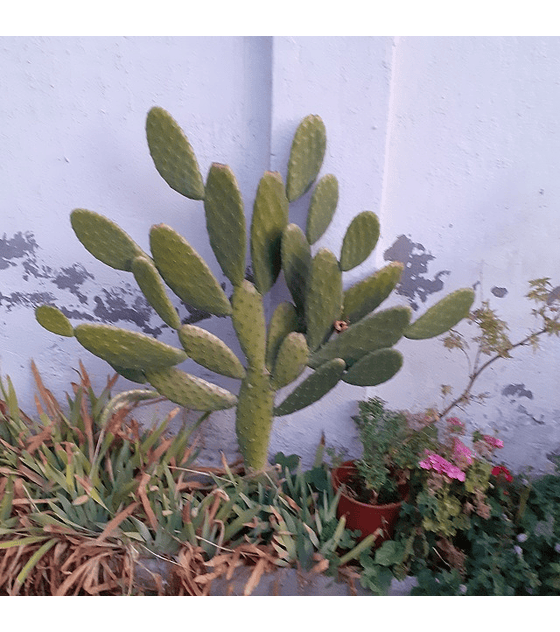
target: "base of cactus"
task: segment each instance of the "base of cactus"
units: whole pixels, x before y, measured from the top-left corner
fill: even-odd
[[[346,529],[361,531],[360,541],[368,535],[378,531],[379,535],[375,542],[374,548],[378,548],[383,542],[393,537],[395,525],[398,519],[401,508],[402,501],[386,504],[374,505],[358,501],[350,496],[345,490],[352,478],[356,478],[357,470],[354,460],[343,462],[339,467],[333,469],[331,475],[332,482],[335,492],[342,488],[341,495],[337,509],[337,517],[346,516]],[[408,489],[402,489],[401,498],[405,499]]]

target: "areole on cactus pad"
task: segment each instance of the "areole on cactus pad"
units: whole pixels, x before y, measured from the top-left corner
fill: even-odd
[[[105,324],[73,325],[54,305],[37,307],[36,318],[43,327],[58,335],[74,336],[88,351],[105,360],[127,379],[152,385],[161,395],[182,406],[205,412],[236,407],[236,434],[247,469],[260,470],[267,466],[269,439],[274,415],[287,415],[314,404],[341,381],[362,386],[374,386],[392,378],[403,365],[402,353],[392,347],[402,338],[423,339],[441,335],[467,316],[475,295],[471,288],[457,290],[426,311],[416,322],[410,323],[412,312],[407,306],[375,311],[397,286],[404,266],[395,262],[343,290],[343,273],[362,263],[372,253],[379,236],[379,220],[373,211],[361,211],[348,226],[339,256],[326,248],[311,249],[330,224],[338,203],[339,189],[335,175],[327,174],[318,180],[326,147],[326,129],[318,115],[306,116],[296,129],[287,169],[285,186],[281,173],[266,171],[259,184],[254,203],[250,230],[247,237],[244,204],[235,176],[227,165],[213,163],[205,185],[192,146],[177,122],[162,107],[149,110],[146,127],[148,147],[158,172],[170,187],[186,197],[202,201],[210,244],[222,271],[234,287],[230,298],[206,263],[186,239],[164,224],[155,225],[150,231],[150,254],[145,253],[116,223],[92,211],[78,208],[71,213],[71,224],[79,240],[92,255],[113,268],[132,273],[146,299],[165,323],[177,332],[178,349],[145,335]],[[243,363],[223,341],[206,330],[181,323],[166,288],[185,303],[215,315],[230,317],[244,357]],[[240,380],[237,394],[187,373],[176,366],[188,357],[213,372]],[[278,304],[267,324],[263,299],[280,277],[284,279],[293,301]],[[289,221],[290,205],[316,185],[310,197],[306,232]],[[277,391],[300,379],[298,385],[279,403],[275,402]],[[254,283],[245,277],[246,250],[250,252]],[[345,320],[344,332],[338,334],[334,325]]]

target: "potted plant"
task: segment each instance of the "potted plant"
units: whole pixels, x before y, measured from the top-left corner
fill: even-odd
[[[384,401],[377,397],[359,402],[359,414],[353,418],[359,429],[363,452],[361,459],[346,461],[332,470],[332,480],[335,490],[340,490],[341,495],[338,507],[339,516],[345,515],[347,528],[361,531],[361,538],[378,531],[377,546],[393,535],[394,527],[399,515],[402,501],[407,496],[411,472],[415,470],[426,450],[436,450],[438,443],[435,422],[438,416],[430,411],[425,414],[416,415],[406,412],[386,410]]]

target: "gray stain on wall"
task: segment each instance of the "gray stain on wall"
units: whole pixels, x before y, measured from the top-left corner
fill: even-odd
[[[441,291],[444,285],[442,278],[451,272],[444,270],[440,271],[431,279],[426,276],[429,262],[436,258],[428,252],[422,244],[413,242],[404,235],[400,235],[392,246],[384,252],[384,260],[389,261],[397,261],[403,263],[405,267],[399,284],[396,289],[397,293],[407,298],[413,310],[417,310],[419,306],[416,298],[424,303],[430,294]]]
[[[103,322],[113,324],[126,322],[135,324],[142,332],[157,337],[168,327],[161,322],[147,302],[139,288],[125,282],[121,285],[108,288],[99,286],[93,274],[80,263],[58,269],[53,268],[43,263],[38,255],[40,248],[31,232],[19,232],[9,238],[4,235],[0,242],[0,272],[9,270],[12,287],[17,282],[17,289],[8,293],[0,292],[0,310],[10,311],[15,308],[24,308],[33,309],[40,305],[46,304],[55,305],[69,318],[75,320]],[[212,317],[207,313],[181,303],[182,307],[188,312],[182,319],[182,323],[194,323]],[[39,282],[41,286],[51,286],[46,289],[38,290],[36,286],[30,291],[23,291],[19,288],[34,280]],[[152,325],[151,320],[155,316],[158,324]],[[5,290],[7,285],[0,282],[0,287]]]

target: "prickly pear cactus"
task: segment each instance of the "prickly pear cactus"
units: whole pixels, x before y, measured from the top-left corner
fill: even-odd
[[[274,415],[288,415],[315,403],[342,381],[359,386],[374,386],[392,378],[402,367],[403,355],[394,347],[402,337],[418,340],[441,335],[467,316],[475,295],[471,289],[462,289],[450,294],[412,323],[409,307],[397,307],[376,311],[398,284],[404,266],[394,262],[343,291],[343,273],[361,264],[371,254],[379,237],[379,219],[372,211],[362,211],[352,221],[345,232],[340,255],[314,245],[329,227],[338,203],[339,189],[335,175],[319,176],[326,148],[326,130],[320,116],[311,115],[302,120],[294,135],[285,182],[279,172],[264,172],[254,200],[250,230],[247,237],[244,203],[234,175],[227,165],[213,163],[204,184],[192,146],[174,118],[157,106],[148,113],[146,128],[149,150],[156,168],[170,187],[192,200],[202,200],[210,244],[223,273],[234,287],[229,298],[207,264],[183,236],[161,223],[150,230],[150,254],[145,253],[118,225],[91,210],[77,209],[71,213],[71,224],[78,238],[91,254],[113,268],[131,272],[148,302],[167,325],[176,331],[178,347],[165,344],[148,336],[103,324],[80,324],[74,328],[66,316],[54,306],[45,305],[36,310],[37,321],[54,334],[73,337],[90,352],[107,361],[120,375],[140,383],[148,383],[168,399],[191,409],[209,411],[236,407],[236,429],[239,446],[248,469],[259,470],[267,466],[269,436]],[[184,302],[214,315],[231,318],[244,361],[217,336],[201,328],[182,323],[167,290]],[[177,366],[188,358],[211,371],[240,381],[237,394],[183,371]],[[278,305],[266,323],[263,299],[280,277],[281,271],[292,299]],[[312,189],[305,231],[289,221],[290,204]],[[278,404],[277,392],[298,380],[298,385]],[[253,279],[244,278],[248,252],[252,263]]]

